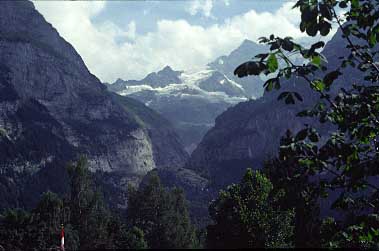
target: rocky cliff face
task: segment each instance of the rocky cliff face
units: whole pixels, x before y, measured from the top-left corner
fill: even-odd
[[[38,194],[47,189],[62,191],[65,178],[63,168],[67,162],[74,159],[80,154],[88,155],[91,170],[128,179],[138,182],[139,178],[154,168],[183,165],[187,156],[169,122],[153,111],[137,101],[108,92],[106,87],[93,75],[89,72],[81,58],[70,45],[60,37],[58,33],[35,9],[32,3],[27,1],[1,1],[0,8],[0,127],[1,132],[0,147],[0,171],[2,175],[0,182],[1,207],[30,204],[38,198]],[[112,184],[117,188],[118,184]]]

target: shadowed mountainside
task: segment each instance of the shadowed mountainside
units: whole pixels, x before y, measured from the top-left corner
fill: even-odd
[[[187,155],[168,121],[140,102],[108,92],[106,87],[93,75],[88,70],[80,56],[36,10],[30,1],[2,1],[0,11],[0,126],[1,131],[0,150],[0,196],[1,208],[27,205],[31,205],[39,199],[39,194],[48,189],[58,192],[63,192],[66,178],[64,168],[68,161],[75,160],[81,153],[88,157],[91,171],[111,177],[119,182],[107,182],[114,190],[120,192],[120,197],[116,193],[114,204],[124,204],[126,199],[122,196],[128,182],[138,183],[144,174],[153,169],[167,166],[180,167],[186,161]]]

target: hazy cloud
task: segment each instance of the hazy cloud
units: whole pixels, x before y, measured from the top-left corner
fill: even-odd
[[[267,36],[273,33],[282,36],[291,36],[295,38],[301,38],[306,35],[298,30],[299,17],[298,10],[291,9],[293,2],[287,2],[274,13],[264,12],[259,13],[253,10],[248,11],[241,15],[235,16],[217,24],[206,27],[191,24],[185,20],[161,20],[157,22],[155,30],[142,35],[135,32],[138,23],[132,21],[123,28],[109,21],[98,24],[92,21],[93,17],[104,9],[105,2],[52,2],[39,1],[34,4],[48,21],[54,25],[62,36],[74,46],[83,58],[90,71],[99,77],[102,81],[113,82],[118,78],[129,79],[140,79],[150,72],[159,70],[166,65],[170,65],[175,69],[182,70],[199,69],[217,57],[228,53],[239,46],[244,39],[249,39],[255,41],[262,36]]]
[[[213,0],[195,0],[190,2],[189,3],[188,12],[192,15],[200,14],[208,18],[213,16],[211,14],[211,13],[213,6]]]

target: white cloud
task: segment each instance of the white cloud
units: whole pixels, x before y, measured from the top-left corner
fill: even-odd
[[[140,79],[150,72],[158,70],[167,65],[179,70],[199,69],[217,57],[228,53],[239,46],[244,39],[249,39],[255,41],[262,36],[267,36],[273,33],[280,36],[291,36],[295,38],[301,38],[307,35],[298,30],[299,17],[298,10],[291,10],[293,3],[286,3],[274,13],[265,12],[261,13],[251,10],[242,15],[236,16],[221,23],[206,27],[190,24],[185,20],[158,20],[156,30],[143,35],[136,33],[136,22],[132,21],[125,27],[120,27],[109,21],[99,24],[94,24],[90,19],[104,9],[105,2],[58,2],[52,3],[38,0],[35,5],[48,21],[54,25],[62,36],[74,46],[82,57],[89,69],[103,81],[113,83],[117,78],[130,79]]]
[[[127,29],[123,31],[120,27],[109,21],[107,21],[98,25],[98,29],[100,33],[109,35],[109,38],[118,39],[125,39],[134,40],[136,37],[136,22],[132,21],[127,25]]]
[[[213,8],[213,0],[196,0],[189,2],[189,7],[188,5],[187,11],[192,15],[200,14],[208,18],[210,17],[214,17],[211,14],[211,12]]]

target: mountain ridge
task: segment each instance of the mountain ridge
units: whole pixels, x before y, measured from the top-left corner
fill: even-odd
[[[67,162],[75,160],[80,155],[87,155],[91,172],[106,173],[121,182],[109,184],[120,194],[115,194],[114,206],[125,203],[125,187],[127,183],[137,184],[148,171],[166,166],[182,166],[188,157],[169,122],[140,102],[109,92],[96,76],[90,73],[80,56],[36,10],[32,2],[26,1],[3,2],[0,12],[0,88],[2,93],[0,103],[0,125],[1,131],[0,144],[1,152],[0,172],[8,174],[0,180],[0,194],[6,197],[0,198],[2,208],[21,205],[30,206],[38,200],[41,193],[50,190],[63,193],[66,176],[64,169]]]
[[[214,61],[208,64],[205,69],[192,72],[180,71],[175,71],[169,66],[164,67],[162,70],[148,74],[146,77],[140,80],[124,80],[118,79],[115,83],[107,85],[109,90],[125,96],[129,96],[144,103],[160,113],[165,117],[173,124],[186,148],[187,152],[191,153],[200,141],[205,133],[214,125],[215,118],[229,107],[243,101],[250,99],[255,99],[263,94],[263,80],[258,77],[249,80],[236,78],[233,73],[235,62],[241,62],[249,59],[250,55],[261,52],[265,47],[249,40],[245,40],[238,48],[234,50],[228,55],[219,57]]]

